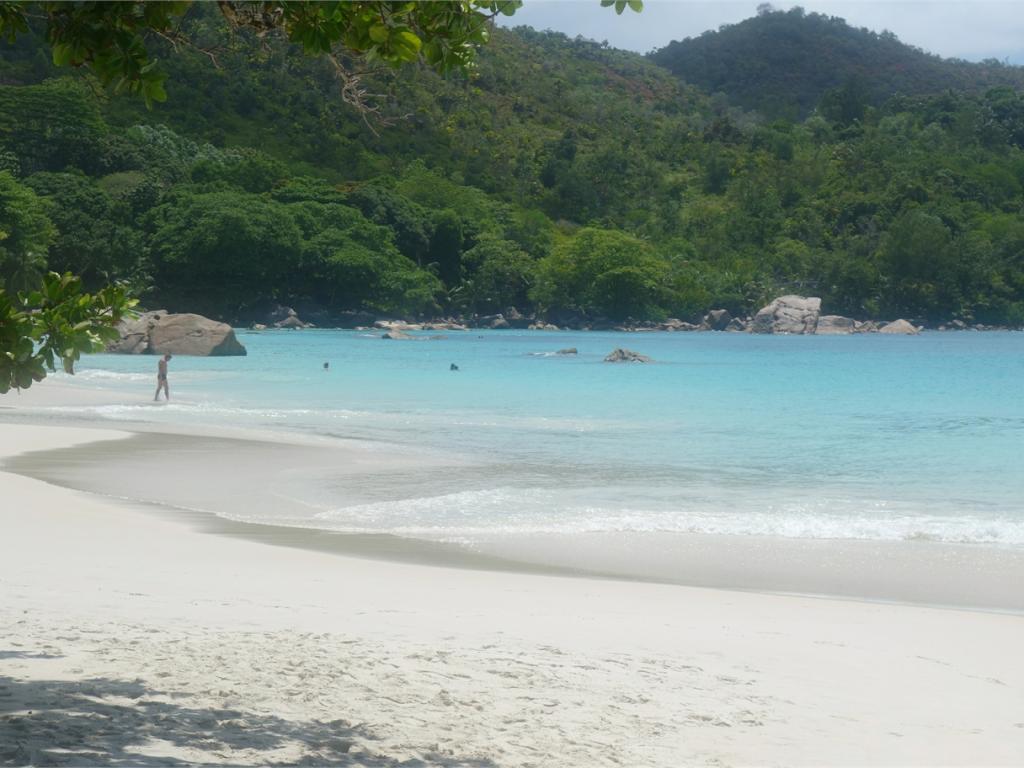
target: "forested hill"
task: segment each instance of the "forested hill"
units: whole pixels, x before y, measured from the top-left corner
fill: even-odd
[[[167,102],[148,111],[138,100],[105,94],[80,76],[52,68],[45,45],[27,35],[0,49],[0,281],[10,289],[28,285],[43,268],[80,272],[89,286],[126,279],[147,304],[245,322],[273,302],[411,316],[502,312],[509,306],[549,317],[694,318],[714,306],[744,315],[782,292],[822,295],[827,311],[862,317],[903,316],[934,322],[958,318],[988,323],[1024,324],[1024,96],[1010,88],[898,100],[852,115],[830,109],[799,122],[767,121],[711,98],[640,55],[530,29],[497,30],[473,77],[445,78],[416,68],[366,80],[367,91],[381,94],[390,125],[368,123],[341,102],[330,68],[276,41],[259,42],[228,34],[220,15],[199,4],[189,22],[194,38],[217,49],[217,68],[199,51],[161,52],[170,76]]]
[[[870,104],[879,105],[895,94],[914,95],[938,94],[946,90],[977,92],[1000,84],[1024,88],[1024,69],[991,61],[976,63],[938,57],[901,42],[894,34],[851,27],[843,19],[815,13],[808,14],[798,7],[788,11],[762,10],[756,17],[681,41],[673,42],[650,55],[651,60],[709,93],[723,93],[736,105],[759,112],[769,118],[786,117],[792,119],[809,115],[827,92],[852,82]]]

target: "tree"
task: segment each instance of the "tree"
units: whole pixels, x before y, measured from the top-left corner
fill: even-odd
[[[27,87],[0,86],[0,145],[17,156],[21,173],[28,174],[42,170],[63,170],[69,163],[88,171],[96,170],[102,153],[101,143],[107,131],[94,96],[84,84],[66,79],[58,79]]]
[[[819,110],[826,118],[839,125],[846,126],[863,119],[865,115],[870,102],[870,94],[863,78],[858,76],[850,76],[841,87],[828,90],[823,94],[819,106]]]
[[[896,314],[922,315],[936,321],[956,306],[959,296],[957,253],[948,228],[939,217],[917,209],[912,209],[894,221],[881,246],[879,255],[891,278],[891,287],[888,297],[891,309]]]
[[[269,192],[288,178],[289,174],[283,163],[254,150],[238,150],[227,153],[216,159],[204,159],[194,165],[191,170],[192,180],[198,183],[224,184],[253,193]]]
[[[101,351],[105,343],[119,338],[116,326],[135,303],[126,293],[122,286],[110,286],[94,294],[83,293],[80,279],[68,274],[61,276],[52,272],[43,278],[40,290],[14,294],[0,288],[0,394],[5,394],[13,388],[24,389],[41,380],[60,363],[67,373],[74,373],[74,364],[83,352]]]
[[[0,172],[0,290],[19,291],[37,285],[46,265],[47,250],[55,234],[53,225],[47,215],[44,202],[30,189],[21,184],[6,172]]]
[[[350,193],[346,198],[346,202],[360,209],[367,218],[376,223],[391,228],[395,234],[395,242],[401,253],[419,265],[423,264],[430,246],[433,224],[427,211],[417,204],[391,190],[375,184],[362,186]]]
[[[527,293],[534,280],[535,262],[513,242],[488,236],[483,238],[463,255],[463,264],[470,273],[467,301],[476,312],[502,312],[511,307],[523,307],[527,300]]]
[[[28,177],[25,182],[47,205],[49,216],[57,232],[48,252],[48,268],[59,273],[70,272],[80,276],[86,289],[93,290],[108,284],[114,279],[137,280],[143,270],[141,264],[143,247],[141,233],[129,225],[133,214],[129,206],[115,203],[104,190],[82,173],[57,173],[41,172]]]
[[[303,201],[287,206],[306,236],[301,274],[299,286],[292,277],[292,291],[298,289],[332,309],[364,309],[400,313],[422,313],[436,310],[441,287],[437,278],[400,253],[393,242],[392,231],[368,220],[358,209],[340,204]]]
[[[607,317],[617,320],[623,320],[629,317],[639,317],[644,318],[663,313],[663,310],[654,303],[664,276],[663,270],[630,265],[610,269],[597,276],[590,293],[593,307]]]
[[[440,277],[449,288],[454,288],[462,277],[462,255],[464,240],[464,221],[454,210],[446,208],[439,211],[434,219],[428,255],[428,260],[436,266]]]
[[[185,297],[191,292],[182,275],[217,286],[226,302],[239,305],[252,299],[251,292],[267,285],[284,286],[303,251],[303,237],[286,204],[269,198],[286,178],[276,164],[257,154],[233,158],[177,138],[170,130],[143,126],[114,135],[100,116],[98,104],[81,84],[59,79],[31,88],[0,88],[0,193],[6,206],[0,228],[0,264],[6,285],[0,287],[3,310],[0,355],[9,386],[26,386],[42,377],[58,356],[70,367],[80,352],[98,347],[130,305],[121,287],[85,294],[77,277],[44,278],[41,290],[22,293],[45,266],[45,251],[55,234],[39,198],[10,174],[86,172],[103,192],[118,191],[99,201],[115,221],[114,207],[149,222],[156,267],[163,267],[167,295]],[[498,14],[512,15],[522,0],[458,0],[424,3],[384,0],[314,2],[310,0],[222,0],[216,7],[233,29],[251,41],[278,34],[310,55],[330,62],[343,100],[368,115],[376,112],[361,78],[370,71],[420,61],[441,72],[471,69],[476,48],[488,40],[491,20]],[[187,35],[195,28],[181,23],[194,4],[187,1],[72,2],[0,0],[0,35],[11,42],[38,34],[48,42],[54,66],[86,69],[100,85],[142,97],[148,106],[166,99],[167,72],[156,53],[172,55],[186,47],[207,54],[215,62],[220,52]],[[73,200],[90,189],[70,176],[39,176],[34,180],[60,210],[60,239],[54,253],[60,263],[77,266],[85,257],[94,279],[138,249],[130,236],[106,255],[89,221],[75,215]],[[436,307],[437,280],[391,250],[381,283],[389,300],[416,312]],[[229,192],[210,192],[197,208],[195,189],[167,194],[166,187],[192,181],[262,193],[244,199],[245,209],[233,208]],[[384,215],[409,220],[403,248],[423,258],[431,233],[417,221],[418,211],[390,209]],[[342,272],[368,254],[333,254],[327,259]],[[641,0],[602,0],[602,5],[640,11]],[[44,78],[50,67],[37,53],[29,68]],[[88,234],[88,248],[77,249],[72,232]],[[467,236],[482,233],[476,217],[467,220]]]
[[[224,191],[199,194],[183,193],[154,210],[153,258],[162,298],[172,307],[185,307],[215,314],[219,310],[235,313],[262,298],[277,298],[277,295],[260,296],[270,285],[275,292],[286,290],[290,277],[298,272],[302,250],[302,232],[290,207],[258,195]]]
[[[400,0],[221,0],[217,6],[233,28],[248,30],[261,37],[279,31],[310,55],[324,55],[334,66],[340,82],[342,100],[370,112],[359,76],[365,67],[380,64],[396,67],[421,59],[443,73],[472,66],[475,48],[488,41],[490,20],[500,14],[512,16],[523,0],[453,0],[446,2],[407,2]],[[126,0],[115,2],[31,2],[25,0],[0,1],[0,35],[12,40],[28,30],[33,17],[41,17],[56,66],[85,66],[106,86],[143,96],[148,103],[166,100],[166,73],[146,45],[154,36],[176,46],[199,47],[182,33],[180,23],[193,4],[188,0],[157,2]],[[643,0],[601,0],[604,6],[614,5],[619,15],[627,7],[640,12]]]
[[[589,314],[600,314],[618,320],[628,317],[646,317],[663,313],[669,279],[668,263],[657,257],[649,244],[621,232],[585,227],[572,239],[557,246],[552,253],[538,264],[537,282],[533,290],[533,297],[544,309],[577,311]]]

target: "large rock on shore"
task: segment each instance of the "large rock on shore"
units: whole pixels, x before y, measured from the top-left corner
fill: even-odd
[[[149,332],[161,318],[167,315],[166,311],[162,310],[143,313],[134,318],[122,320],[117,327],[120,334],[120,340],[108,343],[106,348],[107,352],[123,354],[149,354]]]
[[[245,347],[237,340],[233,330],[229,325],[195,314],[166,314],[149,332],[149,352],[155,354],[165,354],[205,356],[243,356],[247,354]]]
[[[756,333],[814,334],[820,313],[821,299],[817,297],[805,297],[788,295],[777,298],[768,305],[759,310],[752,321],[750,330]]]
[[[725,309],[713,309],[704,318],[704,324],[711,330],[718,331],[722,331],[726,330],[733,318],[730,312]]]
[[[623,362],[629,362],[648,363],[653,362],[651,358],[630,350],[622,348],[617,348],[604,358],[604,362],[616,363]]]
[[[815,333],[819,335],[841,335],[852,334],[855,329],[855,321],[851,318],[841,316],[829,315],[819,316],[817,323]]]
[[[878,333],[891,334],[916,335],[919,333],[919,329],[909,322],[903,319],[898,319],[887,324],[878,329]]]
[[[207,356],[243,356],[247,354],[245,347],[240,343],[229,325],[195,314],[172,314],[162,310],[144,313],[134,320],[123,321],[119,326],[121,338],[107,346],[107,352],[127,354],[161,354]]]

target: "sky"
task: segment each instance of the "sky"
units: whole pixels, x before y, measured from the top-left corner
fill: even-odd
[[[849,24],[879,32],[889,29],[904,42],[945,57],[957,57],[976,62],[989,57],[1024,66],[1024,0],[962,0],[958,2],[918,0],[833,0],[821,2],[807,0],[803,2],[772,2],[774,8],[785,11],[798,4],[808,11],[844,18]],[[607,40],[612,46],[645,53],[666,44],[754,16],[761,0],[645,0],[643,13],[637,14],[627,9],[618,17],[612,8],[601,8],[599,0],[524,0],[523,6],[505,23],[559,31],[571,36],[581,35],[598,41]]]

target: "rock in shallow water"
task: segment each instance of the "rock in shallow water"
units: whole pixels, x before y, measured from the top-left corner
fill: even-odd
[[[621,362],[632,362],[647,363],[654,362],[651,358],[630,350],[621,348],[617,348],[604,358],[604,362],[616,363]]]
[[[167,314],[149,331],[149,351],[154,354],[169,354],[208,356],[243,356],[247,354],[245,347],[239,342],[230,326],[196,314]]]

